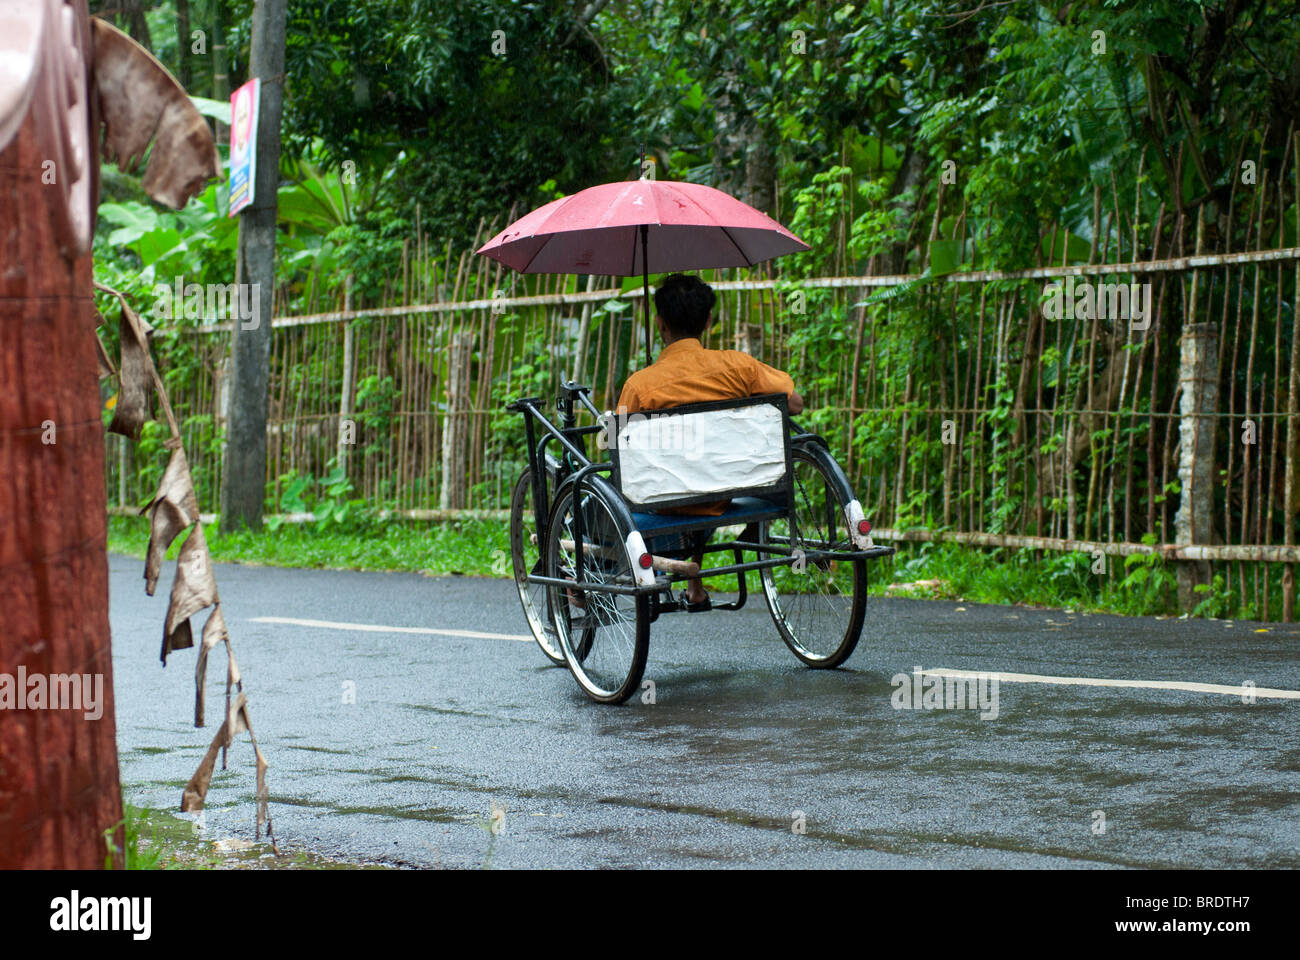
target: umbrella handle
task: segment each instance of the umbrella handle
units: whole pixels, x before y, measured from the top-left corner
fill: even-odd
[[[648,280],[648,225],[642,223],[640,230],[642,249],[643,273],[643,293],[645,324],[645,336],[646,366],[651,365],[651,331],[649,285]]]

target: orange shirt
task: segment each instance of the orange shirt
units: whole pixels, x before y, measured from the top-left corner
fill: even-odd
[[[663,347],[653,365],[631,374],[619,396],[619,411],[629,413],[666,408],[691,403],[739,398],[772,393],[791,394],[794,390],[793,380],[789,375],[768,365],[741,351],[706,349],[697,338],[684,338]],[[730,501],[720,501],[658,511],[673,514],[713,516],[723,513]]]
[[[663,348],[652,365],[634,373],[627,379],[618,402],[628,413],[666,408],[691,403],[739,398],[770,393],[792,394],[794,386],[791,376],[740,351],[706,349],[696,337],[674,341]]]

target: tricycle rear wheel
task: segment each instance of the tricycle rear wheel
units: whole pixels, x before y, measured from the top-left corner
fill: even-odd
[[[799,660],[813,668],[835,668],[847,660],[858,644],[865,617],[867,589],[866,561],[847,561],[803,559],[791,566],[762,569],[761,580],[769,611],[783,640]],[[809,446],[792,449],[794,501],[788,517],[761,523],[758,541],[789,548],[813,557],[818,550],[855,551],[851,538],[845,508],[848,504],[834,465],[823,461],[830,456],[823,449]]]

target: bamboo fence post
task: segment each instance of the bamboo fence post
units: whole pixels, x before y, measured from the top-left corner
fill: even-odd
[[[1286,451],[1283,522],[1284,544],[1293,546],[1296,541],[1296,526],[1297,512],[1300,508],[1300,482],[1297,478],[1300,456],[1300,313],[1294,297],[1300,297],[1300,261],[1295,269],[1292,317],[1292,336],[1287,408]],[[1295,618],[1295,594],[1294,563],[1287,563],[1283,569],[1282,585],[1283,601],[1282,620],[1291,623]],[[1300,132],[1294,138],[1293,161],[1295,165],[1294,188],[1297,230],[1300,230]]]
[[[1246,420],[1251,420],[1256,346],[1258,333],[1261,269],[1257,262],[1254,267],[1250,334],[1245,383],[1244,412]],[[1255,433],[1255,443],[1245,445],[1243,450],[1242,511],[1240,527],[1240,539],[1243,544],[1251,542],[1249,538],[1251,507],[1251,450],[1258,445],[1262,431],[1262,424],[1257,426]],[[1249,227],[1256,226],[1256,250],[1263,250],[1263,227],[1264,199],[1266,195],[1266,171],[1260,159],[1260,181],[1256,193],[1259,199],[1258,214],[1252,196],[1251,220],[1248,226],[1247,245],[1249,247]],[[1254,576],[1255,603],[1258,607],[1258,564],[1253,566]],[[1246,603],[1245,583],[1243,579],[1242,590],[1242,605]],[[1264,399],[1261,394],[1261,408]]]
[[[355,344],[352,321],[343,322],[343,355],[342,384],[340,394],[339,428],[337,438],[337,462],[347,477],[349,467],[349,446],[355,442],[355,426],[351,421],[353,410],[353,368]],[[345,311],[354,309],[353,276],[349,274],[345,281]]]

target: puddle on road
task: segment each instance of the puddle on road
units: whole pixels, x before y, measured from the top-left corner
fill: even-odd
[[[447,823],[463,823],[474,815],[451,811],[446,808],[432,807],[423,809],[377,806],[353,806],[322,801],[278,796],[271,796],[270,803],[320,810],[327,810],[332,813],[345,816],[354,815],[365,815],[407,820]]]

